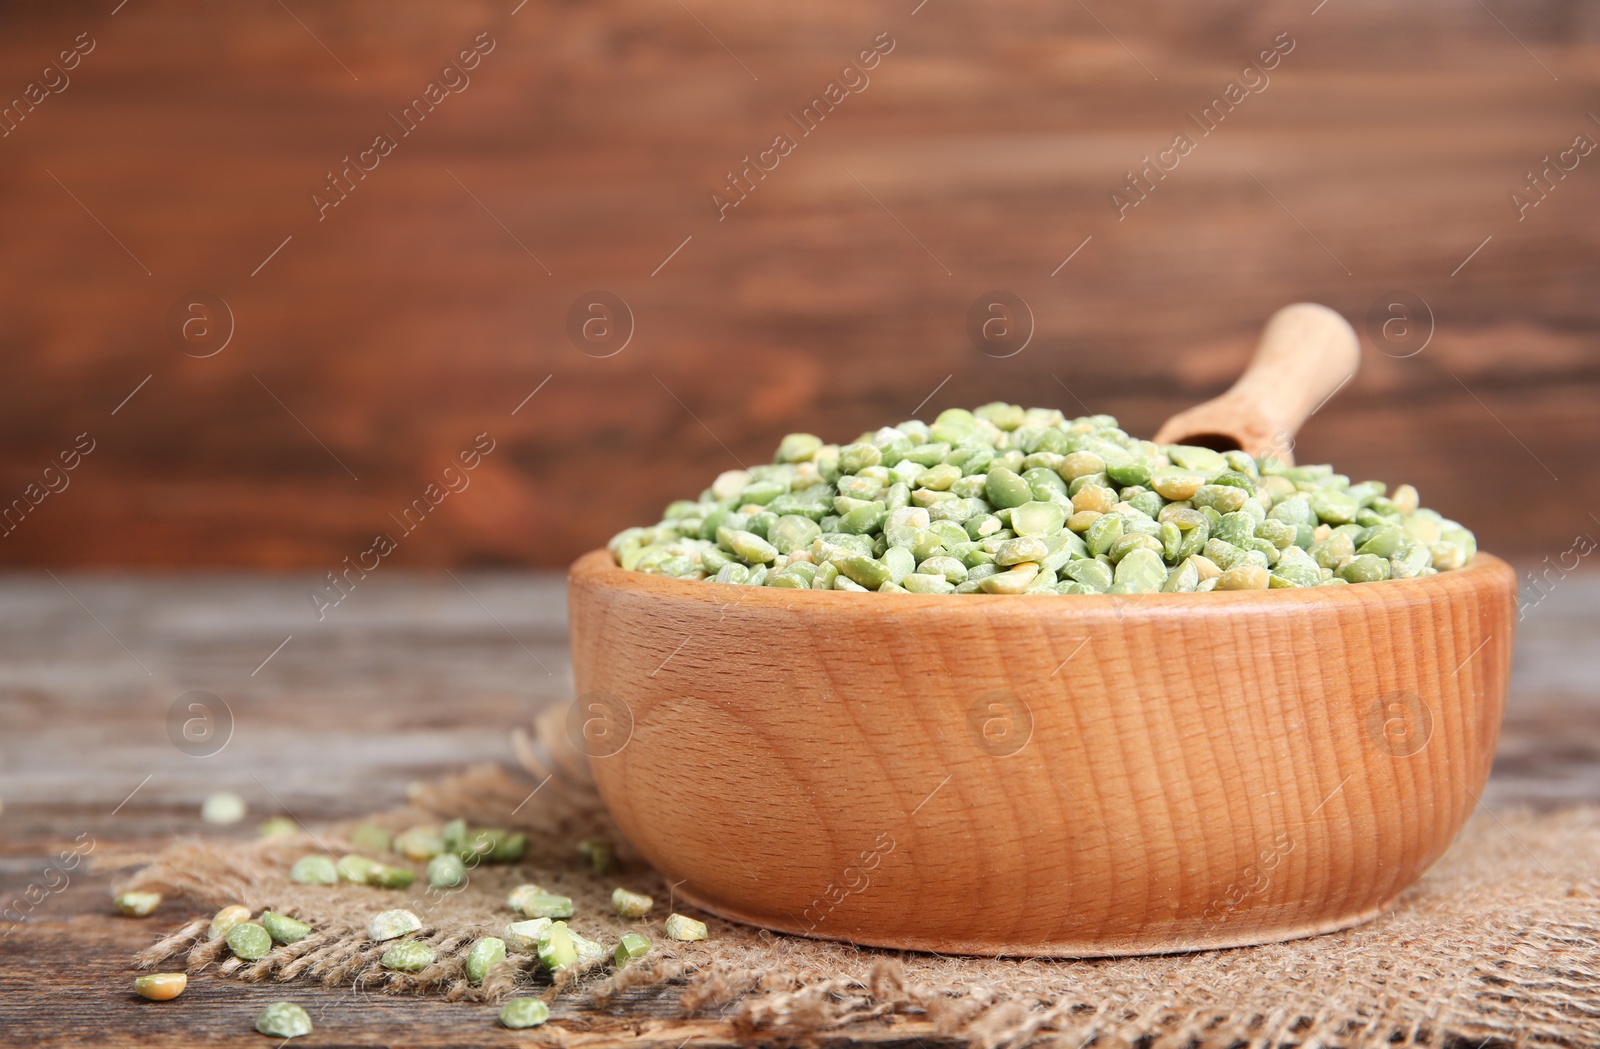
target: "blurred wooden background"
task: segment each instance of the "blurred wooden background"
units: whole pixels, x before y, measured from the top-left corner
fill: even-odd
[[[3,5],[0,102],[34,95],[33,111],[8,103],[0,145],[0,507],[43,482],[45,466],[87,432],[95,449],[0,541],[5,565],[335,567],[358,552],[484,431],[497,446],[393,556],[402,565],[560,564],[731,466],[765,460],[783,432],[803,427],[835,440],[911,415],[996,399],[1115,413],[1136,433],[1231,382],[1270,311],[1298,298],[1324,301],[1362,324],[1371,302],[1399,289],[1426,300],[1437,323],[1429,344],[1366,345],[1363,372],[1305,428],[1298,454],[1360,476],[1417,483],[1426,502],[1478,529],[1484,547],[1530,562],[1567,551],[1580,531],[1600,537],[1600,358],[1600,151],[1579,161],[1520,221],[1511,191],[1581,134],[1600,141],[1600,12],[1576,0],[1451,2],[1094,0],[1008,3],[674,0],[190,4],[103,1]],[[965,333],[969,305],[994,289],[1029,302],[1037,327],[1026,349],[1006,358],[980,352]],[[620,295],[635,317],[627,346],[573,344],[568,306],[593,289]],[[1296,46],[1208,137],[1190,120],[1284,32]],[[788,121],[876,39],[895,47],[808,137]],[[170,336],[168,310],[199,290],[222,298],[235,319],[227,346]],[[1198,146],[1121,221],[1107,194],[1184,131]],[[785,129],[799,144],[720,222],[710,193]],[[391,122],[474,39],[489,50],[409,136]],[[399,143],[320,220],[313,193],[385,130]],[[44,69],[76,41],[89,50],[65,74]]]

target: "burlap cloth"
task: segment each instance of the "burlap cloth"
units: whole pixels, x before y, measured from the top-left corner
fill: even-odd
[[[827,1040],[916,1018],[920,1029],[980,1046],[1157,1047],[1329,1046],[1600,1045],[1600,808],[1476,815],[1455,845],[1390,914],[1359,928],[1296,942],[1184,955],[1088,961],[964,958],[868,949],[773,934],[700,915],[710,926],[709,942],[676,944],[660,934],[672,892],[657,874],[622,846],[622,870],[604,879],[589,871],[573,844],[584,837],[616,835],[581,769],[521,742],[532,775],[485,767],[411,790],[410,807],[350,823],[311,827],[309,834],[241,843],[179,842],[164,850],[117,887],[161,890],[209,909],[232,903],[293,914],[316,927],[312,936],[254,963],[241,962],[205,936],[210,910],[140,953],[137,966],[199,969],[241,980],[313,981],[374,992],[432,994],[451,1000],[498,1000],[515,993],[545,995],[556,1016],[537,1038],[557,1045],[640,1029],[637,1002],[669,996],[683,1016],[719,1016],[737,1036],[765,1043]],[[523,863],[479,868],[466,888],[434,899],[419,885],[405,892],[292,884],[285,874],[294,859],[312,850],[352,851],[346,835],[362,821],[395,830],[459,816],[471,823],[524,829],[531,839]],[[529,956],[513,956],[477,988],[464,981],[462,959],[475,937],[498,934],[512,917],[503,902],[509,888],[529,880],[575,899],[577,931],[614,944],[621,932],[647,924],[652,953],[619,973],[604,965],[553,983]],[[421,973],[384,971],[364,931],[371,914],[400,905],[415,910],[439,961]],[[609,891],[619,883],[655,896],[657,907],[645,923],[625,922],[610,912]]]

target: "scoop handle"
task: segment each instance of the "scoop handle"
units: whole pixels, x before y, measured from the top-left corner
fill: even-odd
[[[1359,340],[1348,322],[1334,310],[1315,303],[1297,303],[1280,309],[1267,323],[1249,367],[1232,388],[1218,398],[1172,417],[1156,435],[1156,443],[1179,443],[1198,436],[1219,436],[1233,439],[1243,449],[1255,456],[1270,454],[1291,462],[1293,437],[1308,417],[1355,375],[1360,362]]]
[[[1313,303],[1297,303],[1279,310],[1267,323],[1249,368],[1230,391],[1256,406],[1257,411],[1273,425],[1273,432],[1292,438],[1308,417],[1355,375],[1360,363],[1359,341],[1350,324],[1335,310]]]

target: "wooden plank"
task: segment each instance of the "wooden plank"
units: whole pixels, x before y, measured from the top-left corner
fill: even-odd
[[[561,578],[534,574],[460,574],[460,579],[398,572],[378,573],[317,625],[304,594],[315,578],[183,577],[13,576],[0,581],[0,887],[0,911],[41,881],[48,858],[86,834],[98,850],[158,848],[175,835],[249,836],[257,819],[278,811],[267,786],[306,821],[337,818],[398,803],[408,781],[485,760],[511,761],[505,735],[568,686]],[[130,958],[193,905],[174,900],[149,922],[110,914],[107,874],[73,872],[71,884],[29,910],[22,925],[0,922],[0,1043],[38,1046],[262,1044],[249,1026],[263,1003],[292,996],[314,1012],[321,1040],[352,1045],[512,1045],[537,1041],[496,1028],[487,1007],[358,996],[341,989],[249,985],[199,976],[176,1003],[148,1003],[130,994]],[[1569,576],[1529,609],[1520,634],[1501,753],[1485,797],[1494,807],[1600,802],[1600,672],[1591,641],[1600,618],[1600,584]],[[562,1005],[556,1016],[574,1044],[622,1044],[617,1023],[637,1023],[628,1045],[734,1045],[734,1035],[717,1017],[673,1021],[671,993],[628,1001],[596,1028],[594,1043],[579,1039],[587,1019]],[[163,725],[171,699],[191,688],[207,688],[234,705],[237,734],[215,758],[194,758],[173,748]],[[839,1032],[822,1043],[943,1049],[925,1020]],[[251,819],[235,828],[207,827],[196,818],[203,795],[220,788],[239,789],[252,804]],[[251,678],[251,670],[291,631],[296,638]],[[149,678],[107,631],[152,669]],[[554,672],[542,675],[524,645]]]
[[[0,96],[10,98],[81,32],[96,41],[66,85],[4,136],[5,354],[0,355],[0,505],[23,492],[80,432],[97,441],[87,461],[0,544],[0,562],[185,567],[247,565],[331,570],[363,550],[482,431],[498,448],[393,556],[407,565],[562,564],[729,466],[766,457],[784,432],[803,427],[839,440],[908,414],[938,386],[923,412],[998,398],[1113,411],[1138,433],[1227,385],[1272,309],[1298,298],[1324,301],[1358,320],[1389,289],[1409,289],[1429,302],[1438,330],[1419,356],[1392,360],[1369,342],[1364,373],[1307,427],[1304,454],[1395,482],[1409,480],[1479,531],[1485,549],[1532,560],[1565,547],[1600,493],[1594,413],[1600,194],[1587,158],[1520,218],[1510,192],[1593,124],[1597,22],[1582,4],[1543,0],[1488,16],[1479,6],[1275,3],[1217,8],[1150,0],[1097,12],[1030,0],[997,17],[946,4],[826,4],[759,12],[721,0],[683,7],[612,0],[582,6],[467,2],[445,8],[411,1],[287,15],[280,7],[58,6],[19,14],[0,49]],[[1007,288],[1031,303],[1037,334],[1016,358],[992,359],[969,344],[964,317],[978,295]],[[569,305],[596,287],[630,302],[638,330],[625,351],[602,359],[580,352],[565,334]],[[187,357],[166,333],[168,308],[196,288],[228,301],[236,332],[215,357]],[[481,32],[496,46],[410,136],[388,121]],[[788,121],[883,32],[896,46],[810,135]],[[1209,136],[1190,120],[1282,32],[1296,46]],[[720,220],[710,194],[786,127],[799,144]],[[1190,127],[1198,146],[1121,218],[1109,192]],[[387,127],[400,144],[320,216],[312,194]],[[1489,503],[1473,494],[1485,476],[1514,498]]]
[[[25,925],[3,941],[6,955],[13,960],[48,959],[49,969],[14,963],[0,967],[0,1044],[64,1047],[223,1045],[256,1046],[267,1044],[253,1029],[254,1018],[267,1003],[288,999],[300,1003],[313,1018],[315,1044],[381,1048],[401,1044],[431,1047],[557,1044],[594,1049],[628,1046],[638,1049],[679,1049],[684,1046],[721,1047],[743,1044],[731,1024],[714,1016],[679,1019],[673,993],[642,992],[623,997],[601,1015],[558,998],[548,1030],[514,1035],[496,1023],[497,1006],[476,1003],[451,1003],[424,997],[398,997],[316,985],[249,984],[197,973],[180,999],[165,1003],[149,1002],[133,994],[129,959],[157,933],[161,917],[141,922],[111,915],[101,886],[93,881],[75,886],[51,900],[52,915]],[[937,1036],[928,1020],[901,1020],[891,1023],[864,1024],[819,1040],[823,1046],[853,1045],[885,1049],[944,1049],[965,1043]]]

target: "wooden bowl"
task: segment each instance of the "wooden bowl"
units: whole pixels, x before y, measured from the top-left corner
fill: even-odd
[[[1506,563],[1483,553],[1466,569],[1417,580],[1287,591],[1062,597],[855,594],[722,585],[624,572],[599,550],[573,564],[569,584],[572,649],[579,700],[572,726],[617,826],[684,899],[716,915],[777,930],[884,947],[993,955],[1105,956],[1256,944],[1341,929],[1381,914],[1446,849],[1474,807],[1495,751],[1512,653],[1516,580]]]

